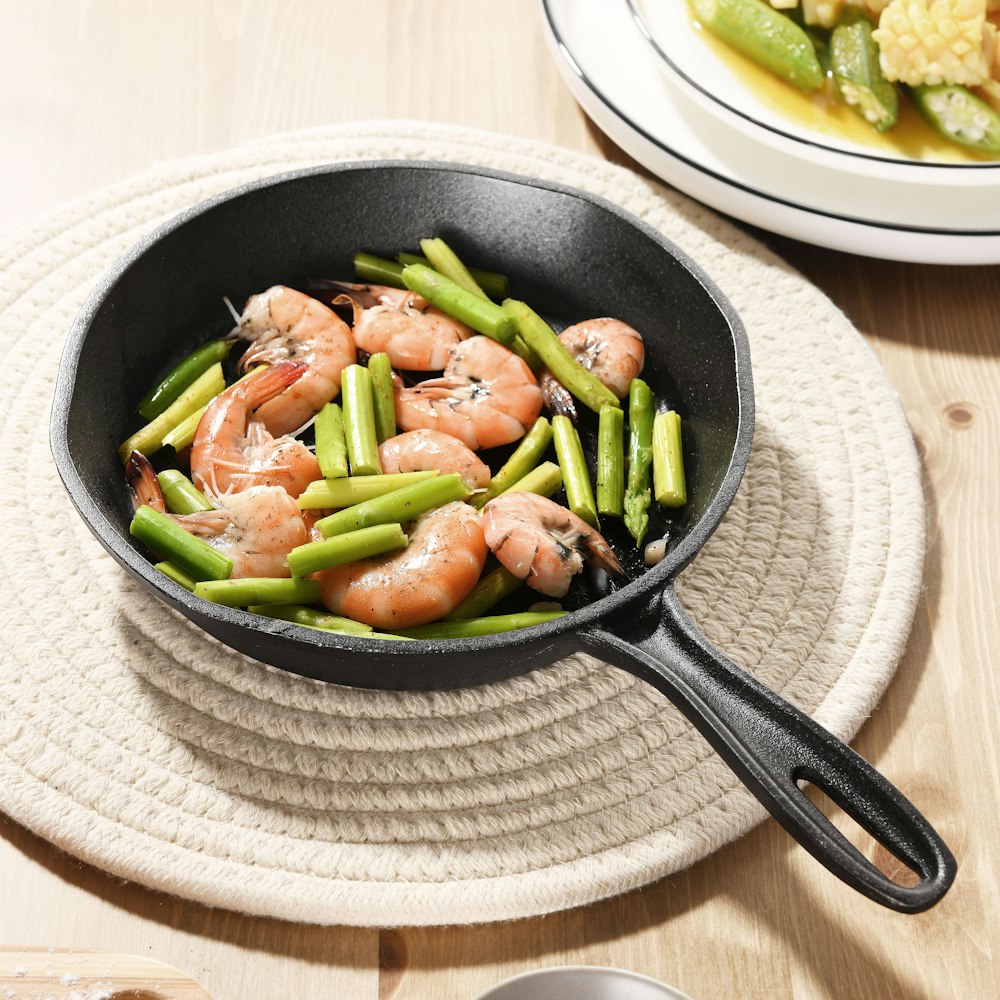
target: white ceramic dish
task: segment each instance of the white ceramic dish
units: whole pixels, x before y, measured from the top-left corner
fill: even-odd
[[[732,127],[722,116],[706,115],[704,107],[671,82],[661,58],[640,31],[626,0],[540,0],[547,40],[564,78],[585,111],[610,138],[653,172],[686,193],[720,211],[767,230],[823,246],[871,256],[914,262],[968,264],[1000,262],[1000,169],[961,174],[978,182],[954,184],[946,167],[905,174],[909,181],[875,176],[863,158],[829,151],[829,162],[819,163],[796,152],[805,144],[770,140]],[[901,165],[883,163],[884,168],[908,169]]]
[[[636,973],[610,968],[578,966],[572,967],[543,969],[519,975],[494,986],[477,996],[475,1000],[588,1000],[692,1000],[688,996],[667,985]]]
[[[753,65],[741,56],[718,57],[726,48],[694,25],[685,0],[625,0],[637,25],[662,62],[671,82],[698,103],[709,114],[758,141],[777,145],[793,155],[868,177],[880,176],[902,183],[920,183],[940,186],[967,185],[996,188],[1000,183],[1000,162],[969,158],[959,146],[937,141],[929,125],[923,132],[931,141],[923,145],[913,142],[909,151],[898,147],[891,134],[882,138],[859,123],[858,132],[868,135],[860,141],[845,133],[836,115],[818,113],[814,119],[797,119],[773,100],[781,92],[793,99],[801,96],[780,82],[770,93],[755,90],[738,67]],[[853,122],[855,116],[845,109],[840,118]],[[802,95],[797,103],[811,103]],[[770,79],[762,70],[759,76]]]

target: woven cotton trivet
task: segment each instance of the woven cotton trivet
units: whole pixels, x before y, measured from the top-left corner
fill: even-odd
[[[491,687],[426,694],[343,689],[291,676],[234,653],[140,590],[102,550],[70,508],[47,453],[48,408],[64,336],[87,293],[117,256],[162,221],[199,200],[251,179],[310,164],[382,158],[412,158],[473,163],[572,185],[611,199],[665,233],[712,275],[740,312],[750,336],[757,400],[756,438],[747,476],[723,525],[677,585],[692,618],[729,655],[842,738],[851,738],[883,692],[901,654],[918,594],[924,543],[923,504],[915,449],[893,393],[858,333],[820,292],[749,237],[681,195],[594,158],[514,138],[431,125],[393,122],[337,127],[275,137],[217,154],[161,165],[134,179],[100,191],[10,238],[0,249],[3,351],[22,366],[0,389],[4,512],[2,634],[4,659],[0,681],[0,809],[64,850],[120,877],[211,905],[305,922],[380,925],[462,923],[529,916],[583,904],[640,886],[691,865],[758,823],[765,813],[674,708],[641,681],[583,655]]]

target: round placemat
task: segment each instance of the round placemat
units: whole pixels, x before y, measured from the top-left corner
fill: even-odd
[[[672,705],[632,676],[582,655],[503,683],[468,690],[413,694],[346,689],[288,675],[225,648],[137,587],[100,548],[70,507],[47,452],[48,412],[62,341],[87,293],[116,257],[163,220],[201,199],[254,178],[322,162],[398,158],[468,162],[572,185],[611,199],[663,232],[704,267],[730,298],[749,329],[757,395],[757,430],[747,476],[723,524],[677,585],[693,620],[729,655],[843,739],[851,738],[883,692],[903,647],[918,594],[924,544],[923,504],[915,449],[894,395],[861,337],[822,293],[745,234],[673,191],[589,156],[510,137],[424,124],[388,122],[343,126],[275,137],[219,153],[164,165],[101,191],[8,238],[0,249],[2,338],[5,355],[19,364],[0,389],[5,536],[0,555],[8,588],[0,609],[4,658],[0,689],[0,809],[56,845],[119,877],[215,906],[307,922],[385,926],[476,922],[541,914],[624,892],[685,868],[757,824],[765,813]]]

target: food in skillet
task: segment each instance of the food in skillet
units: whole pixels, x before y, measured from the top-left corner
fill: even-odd
[[[911,101],[930,125],[946,139],[988,157],[1000,157],[1000,4],[993,0],[729,0],[690,0],[691,11],[697,23],[783,80],[806,92],[818,92],[825,87],[879,132],[891,131],[898,124],[900,100]]]
[[[528,305],[508,297],[505,278],[490,272],[469,272],[442,240],[425,240],[426,259],[393,261],[357,254],[355,283],[315,280],[305,292],[278,285],[249,298],[231,334],[200,348],[165,377],[139,405],[147,422],[119,448],[135,510],[130,532],[161,559],[157,568],[204,599],[317,628],[389,638],[448,638],[511,630],[541,623],[566,612],[537,597],[563,598],[584,567],[621,579],[622,565],[601,529],[600,517],[620,522],[636,548],[647,536],[651,501],[671,510],[686,503],[678,414],[661,407],[641,377],[644,355],[641,335],[623,322],[606,317],[577,323],[557,335]],[[237,341],[250,342],[228,386],[223,364]],[[595,468],[590,469],[579,432],[588,425],[597,442]],[[646,547],[648,562],[663,556],[663,538]],[[348,327],[335,310],[348,308],[354,323]],[[505,613],[488,614],[504,601]]]

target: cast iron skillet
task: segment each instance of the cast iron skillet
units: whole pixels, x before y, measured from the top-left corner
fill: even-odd
[[[837,739],[734,665],[698,632],[679,603],[672,583],[715,528],[732,500],[749,456],[754,418],[748,339],[734,310],[701,270],[656,231],[602,199],[560,186],[461,165],[376,161],[303,170],[248,185],[195,207],[142,241],[117,264],[90,296],[71,332],[61,365],[52,413],[51,444],[59,472],[80,514],[108,551],[146,587],[224,643],[272,665],[323,681],[372,688],[428,689],[478,685],[513,676],[583,649],[645,679],[679,707],[759,799],[799,842],[840,878],[878,903],[906,913],[924,910],[942,897],[955,875],[955,860],[930,825],[890,783]],[[295,283],[315,275],[349,276],[355,250],[392,254],[431,234],[445,237],[464,258],[508,273],[516,296],[530,302],[558,326],[594,315],[616,315],[644,332],[648,353],[645,377],[684,417],[689,503],[671,529],[673,542],[664,561],[648,572],[628,545],[630,584],[596,599],[581,582],[569,596],[570,615],[533,629],[465,641],[390,642],[322,633],[202,602],[157,572],[129,536],[130,506],[115,448],[135,427],[134,406],[149,385],[196,344],[228,330],[221,295],[237,303],[275,282]],[[813,805],[796,782],[814,782],[921,878],[906,888],[883,876]]]

